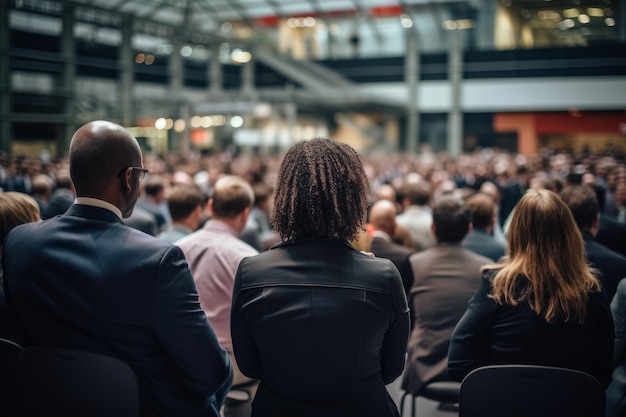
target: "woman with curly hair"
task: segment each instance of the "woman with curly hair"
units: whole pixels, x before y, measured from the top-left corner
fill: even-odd
[[[257,256],[246,258],[240,263],[235,282],[231,315],[231,330],[235,356],[241,370],[248,377],[261,380],[252,407],[252,417],[384,417],[398,416],[398,410],[384,387],[402,374],[409,329],[409,312],[399,272],[389,260],[371,257],[349,244],[364,229],[368,184],[359,155],[351,146],[320,138],[298,143],[288,150],[279,169],[271,222],[283,241]]]
[[[611,379],[611,366],[613,347],[613,322],[606,293],[585,258],[583,240],[569,208],[556,193],[546,190],[530,190],[522,198],[515,209],[508,234],[508,253],[500,263],[483,267],[483,282],[454,331],[450,345],[448,368],[449,374],[460,381],[472,370],[480,366],[499,364],[531,364],[571,368],[591,374],[606,387]]]

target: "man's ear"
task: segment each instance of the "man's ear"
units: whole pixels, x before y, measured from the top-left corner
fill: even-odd
[[[132,174],[132,170],[130,169],[126,169],[123,174],[123,175],[120,176],[121,187],[122,187],[124,193],[129,193],[132,189],[132,187],[130,183],[130,175]]]

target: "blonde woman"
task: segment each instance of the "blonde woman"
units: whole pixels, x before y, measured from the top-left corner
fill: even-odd
[[[40,221],[40,213],[39,206],[33,198],[26,194],[18,192],[7,192],[0,194],[0,337],[17,340],[13,330],[7,320],[6,303],[3,282],[3,277],[1,263],[1,246],[7,233],[16,226],[26,223]]]
[[[570,210],[557,194],[547,190],[530,190],[522,197],[512,218],[508,240],[508,255],[499,263],[483,267],[483,285],[470,302],[467,311],[455,328],[450,345],[448,370],[450,376],[460,381],[472,370],[480,366],[496,364],[532,364],[565,367],[586,372],[594,376],[606,387],[611,379],[611,364],[613,349],[613,322],[606,293],[585,259],[583,242]]]

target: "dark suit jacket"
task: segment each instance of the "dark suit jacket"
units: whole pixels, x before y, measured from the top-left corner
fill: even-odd
[[[593,267],[598,269],[600,273],[599,277],[605,288],[609,302],[615,294],[618,284],[622,278],[626,277],[626,258],[620,254],[609,249],[597,242],[589,232],[583,231],[582,233],[584,241],[586,254],[587,259]]]
[[[502,244],[484,230],[473,228],[466,236],[462,242],[462,246],[478,254],[491,259],[495,262],[505,255],[506,249],[505,245]]]
[[[375,256],[391,260],[398,269],[401,275],[406,295],[408,294],[412,285],[414,279],[409,258],[413,251],[406,247],[381,237],[374,236],[371,243],[370,250]]]
[[[68,208],[72,205],[75,199],[75,195],[73,191],[69,189],[65,188],[59,188],[53,192],[41,216],[42,219],[47,219],[66,212]]]
[[[5,285],[9,307],[19,318],[19,326],[24,332],[24,345],[46,345],[80,349],[114,356],[129,364],[137,373],[142,415],[177,416],[218,416],[215,394],[221,396],[230,383],[231,371],[228,356],[221,348],[200,306],[195,285],[182,251],[178,248],[127,226],[112,211],[87,205],[73,205],[65,214],[46,221],[18,226],[10,232],[5,242],[3,259]]]
[[[614,251],[619,253],[624,256],[626,256],[626,227],[613,218],[604,215],[600,216],[599,228],[595,238],[596,241]]]
[[[402,373],[409,330],[409,314],[400,276],[395,266],[387,259],[369,257],[342,241],[311,238],[289,243],[281,243],[258,255],[242,260],[236,276],[231,313],[231,329],[234,352],[239,367],[246,376],[261,380],[251,411],[253,416],[290,417],[384,417],[397,416],[398,412],[385,387]]]
[[[408,351],[407,365],[404,374],[402,385],[403,390],[416,393],[426,384],[433,381],[448,380],[447,367],[449,341],[454,327],[465,311],[469,301],[481,284],[480,269],[482,265],[492,263],[491,259],[476,254],[456,244],[440,244],[435,247],[412,255],[410,259],[414,275],[414,282],[409,294],[409,300],[414,316]]]
[[[626,415],[626,278],[619,283],[616,293],[610,305],[614,321],[615,334],[614,355],[612,381],[606,391],[606,398],[607,402],[606,413],[606,417],[620,417]]]
[[[480,289],[472,299],[466,312],[455,328],[450,345],[448,370],[451,377],[460,381],[472,370],[480,366],[499,364],[532,364],[562,367],[579,370],[593,375],[606,387],[611,379],[611,368],[614,334],[612,318],[605,292],[591,293],[588,298],[586,318],[582,325],[573,319],[565,323],[556,321],[550,324],[530,309],[528,303],[522,301],[516,306],[498,304],[487,295],[491,292],[490,272],[486,272]],[[524,290],[520,284],[519,292]]]

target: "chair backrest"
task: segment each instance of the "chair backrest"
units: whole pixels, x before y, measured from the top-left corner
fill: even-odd
[[[34,346],[26,348],[20,357],[19,364],[19,379],[23,402],[27,415],[99,416],[139,416],[138,386],[135,373],[127,364],[115,358],[95,353],[62,348]]]
[[[3,414],[8,416],[13,415],[19,415],[19,406],[20,402],[19,398],[18,379],[18,361],[24,349],[15,342],[5,339],[0,338],[0,409],[3,410]],[[4,414],[6,412],[14,412],[14,414]]]
[[[549,417],[572,417],[576,416],[595,417],[603,417],[605,413],[605,391],[599,381],[589,374],[575,370],[556,367],[528,365],[493,365],[476,369],[466,376],[461,385],[459,405],[459,417]]]

